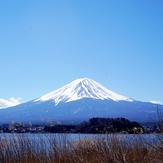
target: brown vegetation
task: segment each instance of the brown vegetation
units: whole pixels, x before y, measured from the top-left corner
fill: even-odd
[[[74,142],[68,140],[66,136],[59,136],[51,135],[45,138],[38,135],[31,136],[25,135],[13,135],[7,136],[3,135],[5,136],[1,136],[0,145],[0,163],[163,163],[163,141],[162,137],[159,137],[157,143],[147,143],[145,139],[135,137],[133,141],[129,141],[127,137],[122,139],[118,137],[113,135],[111,136],[101,137],[89,140],[90,139],[82,139],[78,141]]]

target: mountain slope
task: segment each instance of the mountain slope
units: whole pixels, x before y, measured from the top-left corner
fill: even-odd
[[[5,109],[0,110],[0,123],[6,123],[14,121],[17,122],[34,122],[36,123],[54,121],[66,123],[80,122],[89,118],[96,117],[123,117],[127,118],[131,120],[142,121],[154,121],[155,119],[157,108],[156,104],[144,102],[137,101],[127,97],[118,94],[109,90],[98,83],[90,79],[86,78],[81,78],[83,79],[78,79],[57,90],[43,96],[39,98],[17,106]],[[163,109],[163,105],[159,105],[159,109]]]

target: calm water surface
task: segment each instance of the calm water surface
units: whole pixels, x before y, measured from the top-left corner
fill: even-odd
[[[155,134],[52,134],[54,133],[46,134],[32,134],[28,133],[20,134],[15,134],[3,133],[1,134],[0,135],[0,139],[7,139],[5,138],[12,139],[14,137],[23,137],[31,139],[47,139],[54,138],[58,140],[65,140],[65,139],[69,141],[77,141],[87,139],[107,139],[107,140],[112,138],[115,137],[121,140],[127,140],[125,139],[132,141],[139,139],[143,139],[148,141],[152,141],[156,140],[161,137],[163,137],[163,135]]]

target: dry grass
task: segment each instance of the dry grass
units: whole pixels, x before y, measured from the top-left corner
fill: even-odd
[[[12,135],[8,136],[1,136],[0,141],[0,163],[163,163],[163,139],[159,137],[157,143],[150,143],[145,141],[145,139],[140,138],[136,138],[130,142],[127,138],[120,139],[119,137],[113,135],[111,136],[107,136],[104,138],[86,139],[74,142],[68,140],[66,136],[57,136],[53,135],[46,137],[46,139],[40,136],[34,136],[22,135]]]

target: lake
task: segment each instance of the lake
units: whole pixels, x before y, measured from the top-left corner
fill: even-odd
[[[54,139],[58,140],[58,141],[63,139],[63,140],[67,139],[66,140],[71,142],[74,141],[84,140],[99,139],[110,139],[114,137],[118,138],[120,140],[127,140],[134,141],[138,139],[141,139],[152,142],[155,141],[157,141],[158,138],[163,137],[163,135],[159,134],[69,134],[59,133],[39,134],[27,133],[21,134],[13,133],[15,134],[7,133],[1,133],[0,135],[0,139],[12,139],[14,137],[23,137],[34,140],[41,139]]]

